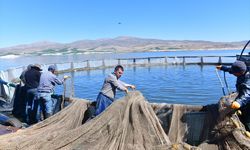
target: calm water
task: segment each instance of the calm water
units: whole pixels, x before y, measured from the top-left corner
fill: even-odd
[[[185,66],[179,65],[175,66],[165,66],[143,67],[131,67],[125,68],[125,72],[121,80],[136,85],[137,90],[141,91],[148,101],[153,102],[179,103],[184,104],[202,105],[212,103],[216,103],[221,96],[223,95],[220,83],[216,75],[215,66],[205,66],[201,67],[197,65],[189,65]],[[103,54],[81,55],[38,56],[28,56],[9,59],[3,58],[0,57],[0,70],[5,70],[9,68],[27,65],[33,63],[38,63],[45,64],[52,63],[69,62],[73,61],[75,62],[90,59],[101,59],[122,58],[137,57],[160,56],[234,56],[242,51],[240,50],[230,50],[214,51],[208,50],[210,51],[188,51],[166,52],[129,53],[119,54]],[[91,100],[95,100],[102,85],[105,76],[112,72],[113,69],[106,69],[104,70],[97,70],[69,73],[73,78],[67,81],[67,95],[70,95],[74,90],[74,96]],[[235,77],[231,75],[227,74],[227,79],[232,91],[234,89]],[[57,86],[56,91],[57,94],[62,94],[63,90],[63,86]],[[117,97],[121,97],[125,94],[119,91]],[[220,72],[221,78],[224,75]]]
[[[186,66],[178,65],[176,66],[165,66],[143,67],[131,67],[125,68],[125,72],[121,79],[122,80],[132,84],[136,85],[137,90],[141,91],[148,101],[153,102],[179,103],[184,104],[204,105],[205,104],[216,103],[223,94],[220,83],[217,77],[215,70],[215,66],[205,66],[201,67],[197,65],[188,65]],[[84,98],[90,100],[95,100],[98,93],[103,83],[105,76],[112,72],[112,69],[107,69],[103,70],[97,70],[77,72],[69,74],[74,77],[73,85],[74,84],[75,97]],[[227,80],[231,89],[234,90],[235,77],[226,73]],[[72,82],[70,79],[67,83],[67,95],[71,94],[72,88]],[[62,85],[56,88],[56,93],[62,93]],[[118,98],[125,94],[121,92],[118,92]],[[224,73],[220,72],[222,78]]]

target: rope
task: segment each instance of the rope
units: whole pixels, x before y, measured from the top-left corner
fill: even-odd
[[[224,70],[224,81],[229,95],[231,92],[231,91],[229,87],[226,79],[226,74]]]
[[[217,76],[220,82],[222,90],[224,97],[226,95],[225,92],[223,83],[217,69],[215,69],[216,73]]]

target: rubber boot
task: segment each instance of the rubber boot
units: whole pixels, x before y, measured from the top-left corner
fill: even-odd
[[[45,113],[45,118],[43,119],[46,119],[52,116],[52,114],[50,113]]]

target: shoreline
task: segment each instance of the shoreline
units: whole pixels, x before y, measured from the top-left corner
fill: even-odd
[[[217,49],[211,48],[209,49],[177,49],[159,50],[154,50],[142,51],[138,50],[128,51],[120,52],[122,51],[115,52],[117,51],[102,51],[94,52],[90,51],[74,53],[75,52],[67,53],[63,52],[49,53],[42,53],[36,54],[38,53],[32,53],[22,54],[18,53],[6,54],[0,55],[0,59],[13,59],[24,56],[55,56],[72,55],[83,55],[100,54],[118,54],[135,53],[145,53],[164,52],[168,52],[191,51],[231,51],[238,50],[235,48],[223,48]],[[243,49],[237,49],[241,51]],[[249,50],[250,50],[250,49],[246,49],[246,51]]]

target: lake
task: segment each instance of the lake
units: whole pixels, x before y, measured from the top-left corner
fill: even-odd
[[[203,105],[217,102],[221,96],[223,96],[221,85],[215,71],[215,66],[208,65],[202,67],[198,65],[188,65],[184,66],[180,65],[173,65],[169,66],[164,66],[142,67],[129,67],[125,68],[124,74],[121,78],[122,81],[136,85],[137,89],[144,95],[149,102],[166,103],[192,104],[193,105]],[[66,91],[67,95],[71,95],[73,91],[75,97],[84,98],[90,100],[95,100],[102,85],[105,77],[107,75],[113,71],[113,69],[106,69],[104,70],[96,70],[76,72],[67,74],[73,77],[73,83],[72,80],[68,80],[66,85],[67,85]],[[235,90],[234,84],[236,79],[233,75],[226,74],[227,80],[231,91]],[[63,93],[63,86],[57,86],[56,93]],[[117,92],[117,98],[124,96],[124,92]],[[219,73],[221,77],[223,77],[223,73],[220,71]],[[72,90],[72,82],[74,86]]]

